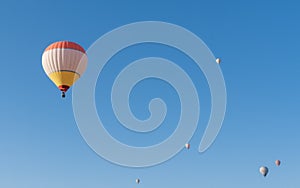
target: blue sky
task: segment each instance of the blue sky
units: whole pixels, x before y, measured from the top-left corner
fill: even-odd
[[[101,187],[198,187],[213,188],[228,187],[237,188],[242,187],[291,188],[300,186],[299,176],[300,172],[299,152],[300,140],[299,133],[300,89],[299,85],[300,65],[299,51],[300,47],[299,1],[263,1],[256,0],[247,2],[214,0],[210,1],[135,1],[120,2],[116,1],[29,1],[25,2],[13,1],[1,1],[0,12],[1,29],[0,42],[2,61],[1,85],[0,178],[0,187],[13,188],[22,187],[26,188]],[[155,45],[139,45],[128,48],[116,55],[97,81],[106,83],[102,88],[97,84],[96,95],[98,112],[108,122],[115,122],[109,102],[109,84],[115,72],[122,67],[116,63],[121,60],[125,63],[147,56],[160,56],[172,60],[185,68],[193,80],[200,80],[197,84],[201,105],[201,117],[197,131],[191,141],[191,149],[182,151],[169,161],[154,167],[137,169],[121,167],[106,161],[94,153],[81,137],[74,118],[72,107],[72,90],[68,91],[66,99],[62,100],[59,92],[44,73],[41,64],[41,56],[45,48],[54,41],[69,40],[79,43],[86,49],[102,35],[120,26],[134,22],[149,20],[164,21],[179,25],[193,32],[203,40],[215,55],[222,58],[221,68],[225,79],[227,90],[227,111],[223,126],[214,144],[206,152],[199,154],[197,149],[209,116],[210,96],[208,87],[201,70],[194,68],[192,62],[174,49]],[[149,99],[154,96],[162,96],[171,107],[166,121],[171,125],[178,120],[178,112],[174,106],[178,105],[178,99],[175,91],[163,82],[158,80],[146,80],[132,91],[131,102],[133,112],[140,118],[146,118],[149,114],[145,108]],[[116,126],[106,128],[114,137],[124,142],[135,145],[149,145],[160,141],[173,131],[164,127],[159,132],[148,135],[138,135],[128,138],[131,133]],[[267,178],[263,178],[258,171],[261,165],[269,166],[270,172]],[[276,167],[274,163],[276,159],[282,160],[282,166]],[[141,178],[141,184],[135,185],[135,178]]]

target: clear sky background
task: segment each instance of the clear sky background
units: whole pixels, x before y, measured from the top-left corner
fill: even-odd
[[[136,187],[151,188],[156,187],[251,188],[255,187],[274,188],[295,188],[300,186],[300,146],[299,126],[300,118],[300,55],[300,25],[299,1],[224,1],[220,0],[204,1],[39,1],[11,1],[1,1],[0,8],[1,93],[0,104],[0,187],[11,188],[57,188]],[[149,44],[133,46],[122,51],[114,57],[99,78],[96,93],[98,111],[106,123],[108,131],[116,138],[123,142],[138,146],[150,145],[164,140],[175,128],[179,112],[176,107],[179,103],[176,92],[164,82],[153,79],[146,80],[134,88],[131,97],[132,111],[141,119],[148,117],[147,105],[152,96],[161,96],[169,106],[169,112],[162,128],[150,136],[146,134],[134,135],[118,125],[112,112],[109,95],[113,78],[122,67],[118,62],[129,63],[134,60],[149,56],[158,56],[172,60],[185,69],[197,86],[201,104],[201,117],[197,131],[191,141],[191,149],[182,151],[169,161],[154,167],[138,169],[121,167],[106,161],[94,153],[81,137],[74,118],[72,108],[72,90],[68,91],[66,98],[62,100],[59,92],[46,76],[41,65],[41,57],[44,49],[53,42],[61,40],[69,40],[79,43],[86,49],[101,36],[113,29],[128,23],[148,20],[165,21],[185,27],[200,37],[217,57],[222,57],[221,68],[226,82],[228,99],[226,115],[223,126],[214,144],[205,152],[200,154],[197,150],[210,114],[210,93],[202,72],[183,54],[169,47]],[[264,178],[257,171],[262,164],[268,166],[270,171],[268,177]],[[276,167],[274,162],[277,158],[282,161],[281,167]],[[141,178],[141,184],[135,184],[135,178]]]

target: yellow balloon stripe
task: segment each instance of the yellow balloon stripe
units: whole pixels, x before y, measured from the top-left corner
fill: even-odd
[[[52,81],[57,87],[63,85],[69,86],[70,87],[79,79],[80,75],[78,73],[67,71],[59,71],[57,72],[53,72],[48,75],[49,77]]]

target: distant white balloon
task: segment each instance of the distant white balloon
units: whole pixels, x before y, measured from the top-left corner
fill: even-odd
[[[140,183],[140,179],[136,179],[136,183],[139,184]]]
[[[219,58],[217,58],[216,61],[219,65],[221,63],[221,59]]]
[[[259,170],[261,174],[265,177],[267,176],[268,172],[269,171],[267,167],[263,166],[262,167],[261,166]]]
[[[275,162],[276,166],[280,166],[281,162],[280,160],[276,160]]]
[[[190,148],[190,144],[186,143],[188,144],[185,144],[185,148],[188,149]]]

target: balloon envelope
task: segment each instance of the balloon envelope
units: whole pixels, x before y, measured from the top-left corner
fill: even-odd
[[[42,57],[42,65],[45,72],[50,79],[62,92],[66,92],[80,77],[84,72],[86,68],[87,64],[87,56],[84,49],[78,44],[73,42],[67,41],[60,41],[52,44],[47,47],[44,51]]]
[[[188,144],[185,144],[185,146],[188,150],[190,148],[190,144],[186,143]]]
[[[281,162],[280,160],[276,160],[275,163],[277,166],[280,166]]]
[[[262,167],[261,166],[259,170],[260,172],[264,177],[267,176],[268,172],[269,171],[267,167],[263,166]]]
[[[221,59],[219,58],[217,58],[216,61],[219,65],[221,61]]]
[[[139,184],[140,183],[140,179],[136,179],[136,183]]]

